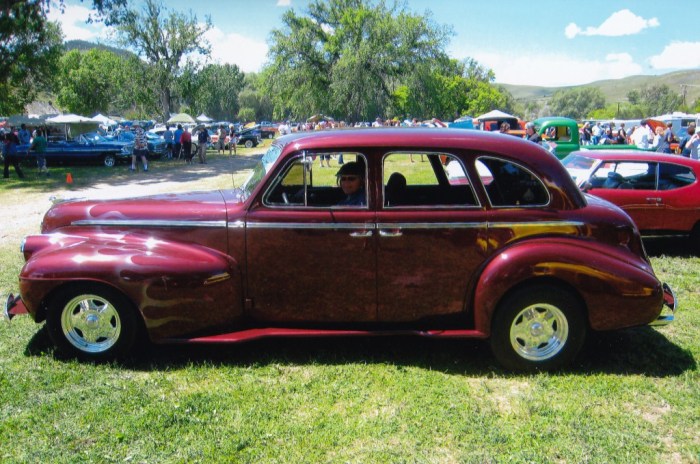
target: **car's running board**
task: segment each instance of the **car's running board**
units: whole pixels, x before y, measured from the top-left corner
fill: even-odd
[[[187,339],[167,340],[168,343],[218,343],[241,342],[270,337],[343,337],[358,336],[362,337],[375,336],[413,335],[434,338],[487,338],[487,335],[480,331],[474,330],[351,330],[295,329],[291,328],[259,328],[255,329],[249,329],[223,334]]]

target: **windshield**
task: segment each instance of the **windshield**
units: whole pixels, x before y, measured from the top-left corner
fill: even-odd
[[[263,179],[272,166],[280,156],[283,147],[275,144],[273,144],[263,156],[260,162],[255,167],[253,171],[242,187],[243,193],[243,201],[248,198]]]
[[[83,137],[86,139],[96,143],[100,143],[107,142],[107,140],[103,137],[97,133],[93,132],[89,133],[83,134]]]
[[[564,167],[568,169],[573,169],[588,170],[593,166],[596,161],[596,159],[576,154],[570,154],[561,161]]]

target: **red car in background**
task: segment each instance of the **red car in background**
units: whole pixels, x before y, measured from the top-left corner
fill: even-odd
[[[629,150],[592,151],[582,150],[570,153],[562,162],[582,190],[605,199],[619,206],[630,215],[642,233],[646,235],[689,235],[693,246],[700,251],[700,184],[698,180],[700,173],[700,161],[674,155],[660,153]]]
[[[36,322],[46,321],[50,338],[61,351],[84,360],[108,360],[132,351],[140,337],[154,343],[225,343],[267,337],[362,336],[408,334],[438,338],[488,338],[496,360],[509,369],[534,371],[560,368],[574,360],[590,330],[603,331],[649,324],[661,326],[672,321],[676,303],[671,289],[657,279],[634,224],[624,212],[606,201],[580,192],[560,162],[540,146],[515,137],[484,132],[426,128],[301,132],[276,139],[240,189],[109,200],[81,200],[55,204],[44,216],[41,234],[26,237],[21,248],[26,262],[19,276],[21,297],[10,296],[4,312],[7,318],[27,311]]]

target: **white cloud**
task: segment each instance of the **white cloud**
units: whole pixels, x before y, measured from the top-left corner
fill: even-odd
[[[86,22],[92,10],[80,5],[65,5],[63,12],[57,7],[52,8],[48,15],[48,20],[60,23],[64,36],[64,40],[104,41],[108,39],[112,29],[105,26],[101,23],[88,23]]]
[[[669,45],[667,45],[661,53],[650,58],[651,67],[655,69],[687,69],[700,67],[700,42],[673,42]]]
[[[276,6],[287,7],[291,6],[291,0],[278,0]]]
[[[574,23],[570,23],[565,29],[565,36],[570,39],[574,38],[578,35],[593,36],[606,36],[611,37],[637,34],[647,28],[658,27],[660,24],[657,18],[645,19],[632,13],[629,9],[624,9],[614,13],[608,18],[598,27],[594,27],[590,26],[585,29],[583,29]]]
[[[267,58],[268,47],[266,43],[234,33],[226,33],[217,27],[214,27],[204,35],[211,45],[211,59],[215,62],[221,64],[236,64],[244,72],[259,72]]]
[[[479,63],[493,70],[496,75],[496,82],[501,83],[553,87],[576,85],[584,84],[603,79],[616,79],[642,73],[642,66],[636,63],[628,53],[608,54],[604,60],[588,60],[562,54],[518,55],[512,55],[496,53],[481,53],[474,57]]]

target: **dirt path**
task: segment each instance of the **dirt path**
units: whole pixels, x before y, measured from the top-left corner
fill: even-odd
[[[18,246],[24,236],[39,232],[42,218],[51,205],[53,197],[64,198],[85,198],[98,199],[121,198],[176,192],[200,190],[208,190],[216,188],[230,188],[241,185],[246,176],[245,172],[253,167],[261,157],[263,150],[258,153],[232,157],[211,157],[206,165],[197,164],[185,165],[177,169],[158,170],[159,164],[168,162],[155,162],[148,173],[141,172],[129,173],[122,167],[114,168],[120,170],[112,177],[84,188],[72,188],[67,184],[50,192],[37,192],[33,191],[19,197],[19,201],[3,202],[0,212],[0,242],[5,245]]]

